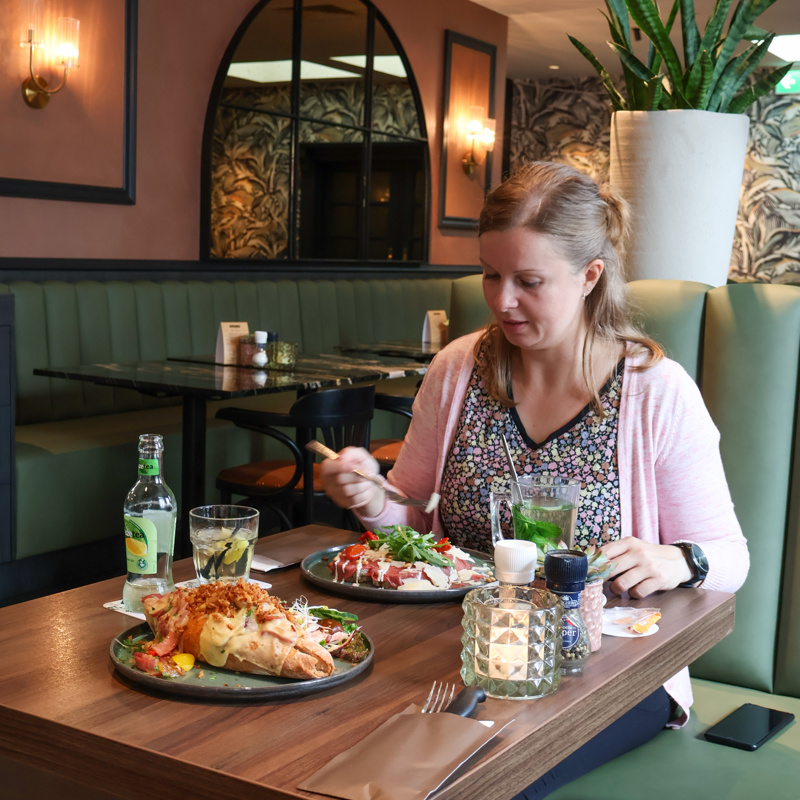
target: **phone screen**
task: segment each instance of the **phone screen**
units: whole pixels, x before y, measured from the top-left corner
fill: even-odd
[[[744,704],[705,732],[704,736],[709,741],[749,750],[755,750],[794,719],[794,714],[751,704]]]

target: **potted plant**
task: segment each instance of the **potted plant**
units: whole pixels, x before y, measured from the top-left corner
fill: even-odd
[[[702,34],[697,25],[693,0],[675,0],[666,20],[662,21],[655,0],[605,0],[612,41],[607,44],[619,56],[625,90],[618,88],[597,57],[577,39],[568,37],[598,72],[612,103],[609,182],[618,188],[633,208],[633,229],[628,246],[629,277],[695,280],[719,286],[727,281],[749,125],[745,109],[765,93],[772,90],[793,65],[778,68],[752,83],[751,75],[766,54],[773,37],[752,24],[776,0],[739,0],[724,29],[734,0],[718,0]],[[634,56],[629,16],[649,42],[647,62]],[[682,30],[683,60],[668,35],[678,21]],[[744,52],[736,54],[739,44],[747,43]]]

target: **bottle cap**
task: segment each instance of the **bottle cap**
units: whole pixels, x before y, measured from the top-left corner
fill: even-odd
[[[268,340],[268,333],[265,331],[254,331],[254,337],[255,343],[260,344],[266,343]]]
[[[588,570],[588,560],[586,554],[579,551],[563,550],[552,550],[545,554],[544,569],[547,588],[564,592],[577,592],[583,590]]]
[[[267,341],[270,342],[277,342],[279,339],[278,332],[274,331],[271,331],[267,332]]]
[[[537,548],[535,542],[524,540],[508,540],[504,539],[497,542],[494,549],[495,571],[495,576],[499,582],[508,584],[523,585],[531,583],[534,579],[537,563]]]

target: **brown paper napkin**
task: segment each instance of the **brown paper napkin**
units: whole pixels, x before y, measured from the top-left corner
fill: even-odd
[[[351,748],[340,754],[297,787],[302,790],[314,792],[348,800],[423,800],[443,784],[467,759],[498,734],[505,726],[488,728],[475,720],[448,713],[420,714],[418,705],[411,707],[392,717]]]

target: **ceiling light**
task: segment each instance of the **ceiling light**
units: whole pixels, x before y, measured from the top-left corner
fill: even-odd
[[[555,64],[552,64],[548,66],[548,69],[552,70],[556,70],[560,69],[560,66]]]
[[[781,59],[787,62],[800,61],[800,33],[793,35],[787,35],[775,36],[769,48],[769,52]]]
[[[373,69],[379,72],[397,77],[408,77],[402,61],[399,55],[375,55],[373,62]],[[331,60],[341,62],[364,69],[366,68],[367,59],[366,55],[347,56],[331,57]]]
[[[285,60],[254,62],[237,62],[231,63],[228,69],[228,76],[258,83],[269,83],[290,82],[292,75],[292,59]],[[330,67],[313,62],[303,60],[300,64],[300,80],[313,80],[343,78],[351,79],[356,77],[355,73]]]

